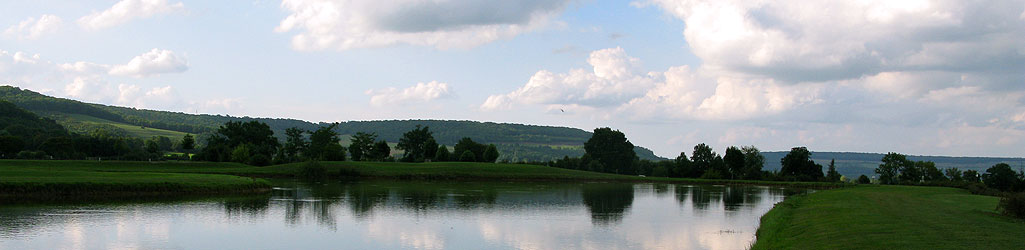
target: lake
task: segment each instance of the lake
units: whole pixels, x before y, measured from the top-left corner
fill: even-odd
[[[310,183],[276,180],[274,190],[266,195],[162,201],[83,203],[56,205],[0,205],[0,248],[5,249],[746,249],[753,241],[760,217],[787,196],[807,191],[800,189],[772,187],[613,183],[572,183],[376,181]]]

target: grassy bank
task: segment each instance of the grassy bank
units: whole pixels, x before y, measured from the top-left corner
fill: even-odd
[[[17,199],[32,198],[47,199],[74,196],[154,196],[188,194],[238,193],[256,192],[269,189],[270,185],[267,181],[253,178],[229,175],[145,171],[145,167],[148,163],[140,162],[105,164],[89,164],[73,161],[0,161],[0,199]],[[123,165],[132,167],[119,167]]]
[[[262,167],[249,166],[235,163],[185,162],[58,161],[36,160],[0,160],[0,196],[15,194],[150,193],[196,193],[245,190],[267,188],[267,183],[252,178],[266,177],[293,178],[305,162]],[[320,162],[330,177],[383,179],[450,180],[596,181],[652,182],[735,185],[762,185],[819,188],[829,188],[839,186],[832,183],[813,183],[691,179],[646,177],[610,174],[564,169],[533,165],[453,162],[430,163],[364,162]]]
[[[1025,225],[1022,221],[1002,216],[995,211],[999,198],[987,196],[973,195],[962,189],[937,187],[887,186],[862,185],[857,187],[824,191],[788,198],[762,217],[756,243],[752,249],[1018,249],[1025,245]]]

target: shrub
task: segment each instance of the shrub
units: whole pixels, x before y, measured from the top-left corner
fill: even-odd
[[[297,174],[297,177],[308,180],[321,180],[327,178],[327,172],[326,168],[316,161],[309,161],[304,163]]]
[[[1011,193],[1004,196],[1000,201],[998,206],[998,210],[1002,213],[1006,215],[1022,219],[1025,219],[1025,192],[1020,192],[1018,193]]]
[[[272,159],[268,156],[263,154],[257,154],[250,157],[250,158],[247,162],[248,165],[259,166],[265,166],[270,165]]]
[[[862,175],[857,179],[857,183],[860,184],[867,184],[871,183],[871,180],[866,175]]]
[[[42,151],[22,151],[17,154],[17,158],[20,159],[43,159],[46,157],[46,153]]]
[[[463,151],[459,158],[459,161],[464,162],[475,162],[476,160],[476,158],[472,151],[466,150],[467,151]]]

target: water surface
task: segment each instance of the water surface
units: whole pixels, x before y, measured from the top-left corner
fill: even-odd
[[[786,196],[805,191],[785,188],[748,186],[740,187],[658,184],[598,183],[447,182],[371,181],[319,183],[302,183],[278,180],[274,191],[269,195],[212,198],[200,200],[60,205],[0,205],[0,249],[744,249],[752,243],[760,216]]]

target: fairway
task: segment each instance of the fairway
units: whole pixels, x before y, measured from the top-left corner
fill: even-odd
[[[987,196],[973,195],[962,189],[938,187],[892,186],[875,186],[863,185],[858,187],[822,191],[803,196],[793,197],[779,204],[762,218],[762,224],[757,233],[758,239],[753,249],[1020,249],[1025,246],[1025,225],[1022,221],[1002,216],[995,211],[999,198]]]

